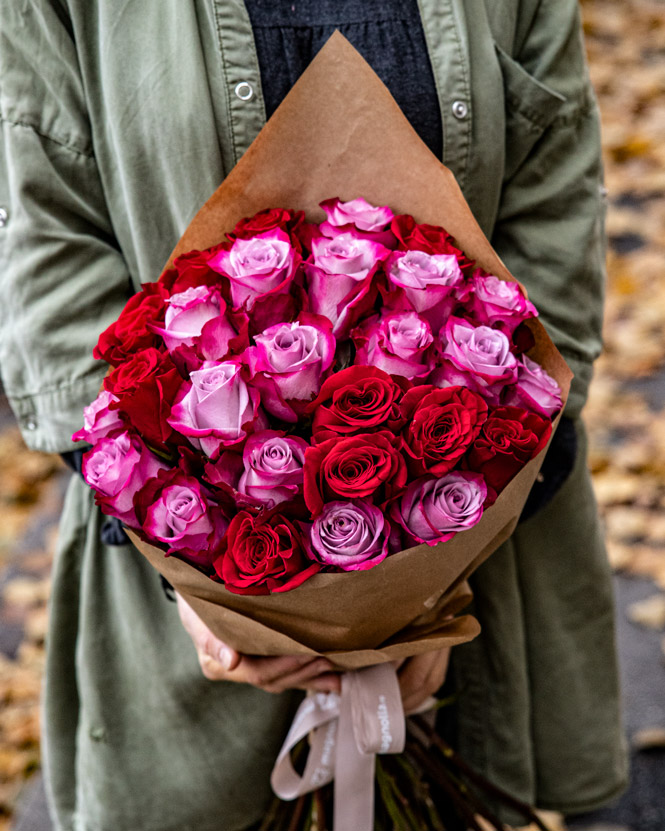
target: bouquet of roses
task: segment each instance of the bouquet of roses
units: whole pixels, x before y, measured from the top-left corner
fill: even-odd
[[[558,384],[523,351],[534,342],[524,322],[537,314],[517,283],[500,280],[465,258],[446,231],[357,198],[345,203],[336,198],[323,201],[324,223],[306,223],[303,212],[272,208],[241,221],[220,245],[180,256],[155,284],[146,284],[99,340],[95,355],[113,365],[98,398],[85,411],[85,427],[74,436],[94,444],[83,460],[83,474],[103,511],[119,518],[145,541],[189,562],[234,593],[260,595],[291,590],[319,571],[355,571],[377,567],[387,556],[422,543],[433,547],[474,526],[515,474],[547,444],[552,416],[562,408]]]
[[[302,796],[335,778],[335,828],[369,831],[374,821],[370,798],[356,804],[348,795],[371,790],[375,752],[399,752],[404,746],[404,725],[393,661],[471,640],[480,630],[474,618],[457,614],[469,599],[464,580],[511,534],[537,473],[555,421],[566,400],[571,374],[536,318],[536,310],[484,237],[452,175],[423,145],[373,71],[339,33],[332,37],[231,172],[187,228],[158,281],[144,285],[99,340],[95,354],[112,366],[75,439],[92,443],[82,469],[103,511],[121,519],[139,549],[221,640],[243,653],[325,655],[344,671],[341,696],[313,696],[302,704],[276,768],[272,784],[281,796],[300,799],[295,815],[270,814],[265,828],[306,828],[313,817]],[[424,746],[441,740],[430,731],[424,741],[406,742],[410,765],[376,770],[381,797],[376,816],[387,827],[437,827],[426,779],[449,792],[472,828],[481,806],[465,785],[475,777],[447,748],[439,761]],[[292,769],[289,751],[312,730],[311,748],[302,775]],[[421,795],[422,822],[411,821],[399,795],[406,788]],[[317,810],[318,828],[325,827],[327,810]]]

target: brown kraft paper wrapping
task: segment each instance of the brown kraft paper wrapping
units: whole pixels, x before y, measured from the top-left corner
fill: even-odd
[[[240,219],[267,208],[282,207],[304,210],[308,219],[319,222],[325,217],[318,205],[324,199],[337,196],[344,201],[361,196],[373,204],[390,206],[395,213],[411,213],[417,221],[440,225],[453,235],[458,246],[486,270],[504,279],[514,280],[478,226],[453,176],[424,145],[374,71],[340,33],[333,34],[232,171],[192,221],[175,248],[168,265],[181,253],[218,244]],[[449,619],[469,597],[464,581],[512,532],[544,457],[544,450],[511,481],[477,526],[436,547],[421,545],[391,556],[375,568],[365,571],[315,575],[295,590],[267,596],[234,595],[186,563],[130,535],[139,549],[176,589],[218,637],[240,652],[262,655],[321,654],[331,658],[340,669],[354,669],[465,642],[479,634],[479,624],[469,615]],[[559,383],[565,403],[573,375],[537,319],[529,322],[536,342],[529,354]]]

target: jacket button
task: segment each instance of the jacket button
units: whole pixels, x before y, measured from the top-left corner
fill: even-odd
[[[253,97],[254,93],[253,88],[248,82],[244,81],[236,84],[234,91],[236,95],[240,100],[245,101],[249,101]]]
[[[24,428],[29,431],[33,431],[37,429],[37,421],[34,415],[30,415],[24,418],[23,424]]]
[[[453,103],[452,108],[453,115],[460,120],[465,119],[468,113],[468,109],[467,105],[464,101],[458,100]]]
[[[9,216],[7,210],[3,208],[0,208],[0,228],[2,228],[7,224]]]

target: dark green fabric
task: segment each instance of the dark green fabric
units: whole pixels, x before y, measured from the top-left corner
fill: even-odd
[[[241,0],[142,0],[30,0],[3,3],[0,18],[0,204],[9,214],[0,232],[0,373],[28,445],[54,453],[71,449],[69,437],[80,425],[82,408],[95,396],[104,370],[90,356],[97,337],[140,283],[154,279],[193,215],[249,146],[266,118],[250,21]],[[46,690],[45,755],[58,831],[176,831],[188,828],[234,831],[258,819],[268,796],[267,772],[288,720],[293,697],[274,698],[247,687],[207,682],[201,676],[193,650],[154,574],[132,548],[106,550],[99,542],[99,516],[81,482],[71,482],[55,570]],[[421,0],[419,7],[438,94],[444,141],[443,161],[453,170],[479,222],[510,269],[527,287],[549,331],[576,373],[567,413],[576,418],[583,405],[594,359],[599,352],[604,271],[598,114],[584,65],[577,0]],[[462,689],[459,741],[470,761],[530,802],[575,811],[609,798],[626,780],[620,736],[609,575],[582,453],[577,471],[547,509],[522,525],[512,541],[492,557],[473,579],[483,632],[475,643],[455,651],[455,671]],[[241,81],[253,86],[249,101],[234,94]]]

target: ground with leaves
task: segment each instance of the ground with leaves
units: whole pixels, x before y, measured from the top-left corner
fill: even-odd
[[[609,271],[604,353],[598,363],[586,415],[590,433],[590,458],[598,500],[606,523],[610,558],[616,570],[654,581],[647,596],[628,605],[628,615],[648,638],[665,628],[665,288],[665,93],[665,2],[654,0],[585,0],[582,4],[591,73],[602,111],[608,197]],[[7,831],[21,789],[39,764],[39,689],[42,671],[49,569],[54,547],[56,521],[66,475],[58,459],[26,452],[4,403],[0,399],[0,506],[3,518],[0,530],[0,831]],[[665,747],[665,724],[653,724],[632,737],[638,746]]]

